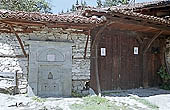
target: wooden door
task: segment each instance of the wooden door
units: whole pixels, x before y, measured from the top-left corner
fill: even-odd
[[[138,43],[134,37],[121,34],[116,34],[118,35],[111,36],[107,36],[105,42],[100,43],[99,48],[100,48],[104,47],[103,43],[104,44],[107,51],[107,55],[104,57],[99,57],[99,66],[99,71],[101,83],[101,87],[103,90],[116,89],[125,89],[139,87],[142,76],[142,72],[140,66],[140,61],[141,53],[139,52],[138,54],[134,54],[134,48],[137,47],[138,49],[138,51],[140,51],[140,47]]]
[[[98,62],[99,78],[102,91],[103,90],[123,89],[127,89],[131,88],[140,87],[142,84],[142,61],[141,63],[142,58],[141,48],[138,43],[135,36],[128,33],[116,32],[104,32],[108,34],[101,36],[100,42],[98,46]],[[96,91],[96,86],[95,81],[96,83],[95,74],[95,59],[94,57],[91,61],[91,85]],[[101,48],[106,48],[106,56],[101,56]],[[137,47],[139,52],[137,53],[139,54],[134,54],[134,47]],[[92,49],[92,56],[94,56],[93,51]]]
[[[162,50],[163,46],[162,40],[158,39],[155,40],[145,54],[143,54],[143,51],[147,44],[152,38],[153,37],[146,34],[147,35],[144,34],[145,39],[143,39],[143,43],[139,45],[139,43],[136,36],[140,34],[127,31],[118,31],[106,30],[103,35],[100,36],[100,38],[98,46],[98,64],[99,78],[101,89],[102,90],[124,89],[129,89],[133,88],[146,87],[158,86],[160,81],[158,74],[157,76],[157,71],[158,71],[163,61],[162,58],[163,54]],[[90,83],[91,87],[95,90],[97,90],[96,80],[95,73],[96,68],[95,67],[95,49],[92,49],[91,60],[91,79]],[[101,48],[105,48],[106,50],[106,56],[101,56]],[[138,48],[138,54],[134,54],[134,48]]]

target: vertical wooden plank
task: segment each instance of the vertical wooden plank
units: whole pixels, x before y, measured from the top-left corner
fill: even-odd
[[[101,86],[102,90],[112,90],[112,58],[111,60],[112,56],[112,38],[109,33],[108,35],[102,36],[101,40],[99,44],[99,75],[101,82]],[[100,49],[102,48],[106,48],[106,56],[101,56],[100,53],[101,52]]]
[[[95,50],[96,56],[95,55],[96,58],[95,63],[96,67],[95,65],[96,70],[95,73],[96,73],[96,77],[97,89],[99,96],[101,96],[101,91],[99,78],[98,65],[98,45],[96,44],[95,48],[96,52]]]
[[[115,36],[113,33],[112,40],[112,63],[113,61],[112,66],[113,64],[112,69],[113,67],[112,72],[113,79],[112,83],[112,87],[113,89],[117,89],[118,87],[118,83],[117,85],[118,79],[118,57],[119,51],[118,53],[119,43],[118,37],[115,33]]]

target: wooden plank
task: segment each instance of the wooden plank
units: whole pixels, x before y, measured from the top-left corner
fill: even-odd
[[[98,95],[101,96],[101,91],[99,78],[98,67],[98,47],[97,44],[95,49],[96,51],[95,50],[96,56],[95,60],[96,70],[95,72],[96,76],[96,82],[97,80],[96,84],[97,82],[97,87]]]
[[[28,30],[30,31],[27,30],[23,30],[25,31],[14,31],[17,33],[32,33],[34,31]],[[13,33],[13,32],[8,30],[0,29],[0,32],[3,33]]]
[[[26,26],[24,25],[29,26],[37,26],[41,27],[44,26],[44,23],[40,22],[36,22],[26,21],[17,20],[5,19],[1,19],[0,22],[12,25],[21,25]]]
[[[110,33],[108,33],[108,34],[104,36],[100,36],[100,41],[98,45],[100,46],[98,46],[99,48],[98,52],[99,51],[100,51],[98,55],[99,56],[98,60],[99,70],[99,76],[101,88],[102,92],[104,90],[112,90],[113,81],[112,78],[113,80],[112,73],[113,66],[112,64],[113,60],[112,59],[112,43],[113,45],[112,37]],[[101,50],[100,50],[101,48],[105,48],[106,50],[106,56],[101,56]],[[107,33],[107,30],[105,30],[104,33]]]

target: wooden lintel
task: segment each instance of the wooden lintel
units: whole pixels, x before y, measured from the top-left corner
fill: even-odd
[[[148,50],[152,44],[163,32],[164,31],[161,31],[159,32],[153,36],[153,37],[149,42],[144,50],[143,54],[144,53],[145,54]]]
[[[84,59],[86,59],[86,56],[87,48],[90,36],[90,31],[89,29],[88,36],[86,42],[84,53]]]
[[[15,31],[15,29],[11,26],[13,25],[9,25],[11,30],[15,35],[21,47],[23,53],[25,57],[27,57],[26,50],[25,52],[24,46],[22,42],[22,41],[19,36]]]
[[[127,25],[128,24],[132,24],[138,26],[142,26],[151,28],[164,31],[169,31],[170,33],[170,27],[167,26],[167,24],[158,24],[160,25],[150,22],[148,23],[145,19],[145,21],[142,19],[140,19],[144,21],[139,21],[134,19],[136,18],[130,19],[125,19],[122,17],[120,17],[118,18],[113,16],[109,18],[110,20],[114,21],[114,23],[122,24]]]

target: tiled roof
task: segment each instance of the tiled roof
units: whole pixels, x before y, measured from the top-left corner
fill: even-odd
[[[146,8],[150,8],[161,7],[159,6],[163,7],[168,5],[169,7],[170,5],[170,0],[156,0],[152,1],[139,3],[134,3],[132,2],[126,5],[122,5],[110,7],[113,8],[117,8],[127,10],[132,10],[133,8],[134,11],[138,9]]]
[[[105,21],[103,20],[105,19],[100,18],[96,18],[92,17],[89,18],[84,16],[71,14],[56,15],[52,14],[43,14],[36,12],[31,12],[13,11],[0,10],[0,19],[6,19],[19,20],[23,20],[37,22],[50,22],[63,23],[67,22],[68,23],[75,23],[90,24],[88,23],[93,24],[99,24]]]
[[[87,12],[92,12],[94,11],[98,13],[105,13],[105,15],[108,14],[120,14],[129,17],[133,17],[142,20],[148,20],[149,22],[153,22],[161,24],[170,24],[170,21],[163,18],[156,17],[154,16],[146,15],[135,12],[132,10],[126,10],[120,6],[115,6],[117,7],[99,8],[90,8],[90,7],[84,10],[79,10],[75,12],[67,13],[58,15],[50,14],[43,14],[36,12],[28,12],[16,11],[12,11],[0,10],[0,19],[2,19],[19,20],[24,21],[22,20],[28,21],[39,22],[43,22],[60,23],[66,23],[83,24],[98,24],[102,23],[106,21],[106,18],[104,17],[90,16],[84,16],[87,14],[81,14],[83,13],[89,11]],[[165,3],[165,2],[169,4],[170,2],[169,0],[161,0],[159,1],[140,3],[141,4],[139,5],[144,4],[139,7],[146,6],[153,4],[156,4]],[[138,5],[134,5],[137,7],[140,6]]]
[[[115,9],[111,11],[114,13],[117,13],[129,16],[134,17],[140,19],[146,20],[159,23],[164,24],[170,24],[170,21],[166,19],[158,17],[147,15],[146,15],[139,13],[131,11],[128,11],[119,9]]]
[[[135,3],[135,5],[128,6],[127,8],[139,9],[146,8],[152,8],[162,6],[170,5],[170,0],[154,0],[149,2]]]
[[[108,14],[112,15],[110,14],[117,14],[129,17],[136,19],[144,20],[148,20],[148,21],[157,23],[162,24],[170,24],[170,21],[166,19],[162,18],[149,15],[145,15],[140,13],[134,12],[131,10],[124,10],[117,7],[113,7],[109,8],[99,8],[93,9],[95,8],[91,9],[88,9],[85,11],[90,12],[103,13],[101,14],[105,13],[106,15]]]

